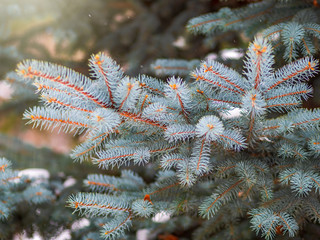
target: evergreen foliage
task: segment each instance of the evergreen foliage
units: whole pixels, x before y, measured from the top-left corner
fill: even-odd
[[[52,200],[53,197],[51,192],[47,189],[40,185],[35,184],[29,179],[23,176],[19,176],[19,172],[11,170],[11,162],[4,158],[0,158],[1,180],[1,193],[2,191],[1,198],[1,211],[2,215],[1,216],[1,220],[8,218],[9,214],[13,209],[14,204],[18,204],[22,201],[25,201],[37,204]],[[18,194],[14,197],[15,191],[20,191],[20,196]]]
[[[126,234],[135,221],[143,219],[150,224],[153,216],[164,211],[170,214],[172,219],[184,219],[186,214],[198,222],[203,218],[208,220],[196,226],[193,239],[206,239],[217,232],[222,232],[231,238],[240,234],[238,226],[250,220],[251,228],[258,234],[267,239],[273,239],[277,233],[295,237],[303,227],[301,218],[314,223],[320,221],[318,214],[320,177],[317,160],[319,153],[318,145],[320,113],[318,109],[312,110],[301,108],[302,102],[311,95],[312,89],[306,82],[317,74],[319,62],[312,57],[304,57],[274,71],[274,58],[271,45],[266,39],[256,38],[249,46],[242,75],[222,64],[211,60],[202,61],[199,67],[191,72],[192,81],[188,82],[179,77],[170,76],[166,82],[144,75],[134,78],[126,76],[115,62],[103,53],[92,55],[89,61],[91,77],[87,77],[70,69],[51,63],[33,60],[27,60],[19,64],[17,73],[28,81],[32,80],[36,86],[43,86],[40,91],[44,106],[35,107],[25,112],[24,117],[35,126],[49,129],[58,128],[66,132],[85,134],[86,140],[74,149],[72,156],[77,161],[90,160],[100,168],[109,170],[125,166],[141,165],[156,172],[155,180],[149,183],[136,173],[122,169],[120,177],[96,174],[89,175],[85,183],[92,192],[72,194],[68,201],[68,205],[84,216],[105,218],[100,234],[106,239],[116,239]],[[238,108],[241,114],[232,118],[223,116]],[[220,226],[209,230],[217,220]]]
[[[317,0],[313,1],[290,0],[286,1],[280,0],[272,0],[270,1],[262,1],[249,4],[241,8],[232,9],[228,7],[221,8],[218,12],[205,14],[194,18],[190,20],[187,27],[191,32],[203,34],[216,37],[219,32],[232,31],[241,31],[247,36],[251,38],[260,32],[262,36],[269,39],[276,50],[282,51],[283,56],[287,61],[291,61],[299,57],[309,55],[314,55],[319,47],[320,31],[320,11]]]
[[[70,65],[77,71],[48,62],[27,60],[19,65],[17,73],[7,73],[7,79],[15,88],[15,101],[0,105],[0,112],[7,116],[6,110],[13,106],[21,109],[36,99],[35,91],[39,93],[41,105],[27,110],[24,116],[33,126],[50,130],[55,128],[86,138],[83,142],[74,148],[71,157],[81,163],[70,167],[67,159],[61,156],[56,161],[52,153],[42,149],[39,154],[32,154],[32,164],[45,165],[57,172],[62,171],[68,176],[84,176],[92,169],[88,164],[100,167],[96,174],[89,174],[83,184],[91,193],[86,192],[78,185],[65,190],[60,177],[40,186],[29,178],[0,185],[0,238],[9,239],[18,232],[25,231],[30,235],[36,231],[47,239],[54,237],[65,229],[71,229],[72,239],[136,239],[136,230],[149,228],[149,239],[176,239],[172,234],[184,232],[188,239],[256,239],[254,235],[267,239],[286,237],[315,239],[311,229],[319,223],[319,200],[320,177],[318,160],[320,148],[319,109],[306,109],[301,106],[313,94],[313,89],[307,82],[318,73],[319,39],[319,6],[316,0],[284,0],[263,1],[248,4],[229,2],[230,8],[223,8],[218,12],[197,17],[189,21],[188,30],[207,35],[206,43],[213,45],[234,41],[239,33],[243,41],[242,31],[252,40],[240,75],[239,65],[232,65],[235,70],[217,61],[193,59],[206,54],[208,50],[198,43],[202,38],[189,39],[181,30],[187,19],[218,8],[215,1],[149,1],[118,1],[73,2],[67,8],[64,1],[56,1],[48,7],[35,1],[16,3],[6,0],[0,10],[0,59],[9,64],[24,58],[38,58]],[[45,16],[54,8],[53,22],[33,27],[31,34],[27,31],[16,36],[10,34],[10,19],[20,19],[41,9],[37,17]],[[109,53],[127,67],[125,73],[113,59],[101,52],[89,58],[89,77],[77,72],[84,63],[66,63],[63,56],[82,51],[97,52],[106,46]],[[0,135],[0,155],[7,153],[29,160],[30,149],[16,139],[12,147],[10,137]],[[51,55],[44,46],[33,41],[45,31],[51,33],[57,41],[55,48],[57,55]],[[83,217],[79,220],[91,218],[89,226],[79,229],[73,228],[74,218],[63,207],[69,194],[68,206]],[[168,77],[165,81],[147,75],[127,76],[138,72],[147,73],[143,65],[160,56],[176,59],[157,59],[151,67],[156,75]],[[0,178],[5,179],[9,175],[14,178],[18,172],[10,171],[10,161],[0,158]],[[170,221],[158,224],[156,219],[160,214],[170,215]],[[172,43],[178,37],[188,41],[184,47],[177,47]],[[50,201],[42,201],[39,187],[50,195]],[[3,64],[0,69],[0,76],[11,68]],[[118,8],[125,18],[118,20]],[[281,67],[283,58],[290,63]],[[237,10],[231,7],[245,5]],[[28,202],[29,209],[22,208]],[[80,16],[82,21],[74,21]]]
[[[86,176],[86,172],[82,170],[83,165],[71,168],[68,162],[69,158],[54,156],[50,150],[33,149],[15,139],[14,145],[16,149],[12,154],[5,153],[8,155],[19,156],[18,149],[24,154],[14,161],[15,169],[17,165],[21,168],[27,166],[29,168],[17,171],[12,169],[11,162],[5,158],[0,158],[0,214],[0,240],[15,239],[36,238],[40,235],[44,239],[51,239],[64,238],[69,235],[71,239],[84,239],[90,232],[99,231],[99,225],[101,221],[99,218],[95,218],[90,221],[85,218],[79,219],[72,213],[71,209],[65,209],[67,198],[72,194],[78,191],[84,190],[81,186],[81,182]],[[24,158],[31,155],[30,152],[39,152],[35,157],[36,161],[30,158],[28,164]],[[50,165],[41,159],[49,159],[52,164]],[[50,173],[43,168],[38,167],[44,167],[50,169]],[[7,142],[9,137],[3,137]],[[76,179],[69,176],[71,175],[80,179]],[[61,168],[64,168],[64,173],[61,172]],[[33,165],[38,168],[30,168]],[[0,141],[2,147],[2,141]]]
[[[20,206],[24,204],[38,205],[49,202],[54,200],[55,197],[51,191],[45,183],[37,181],[36,180],[20,174],[19,171],[13,170],[11,166],[11,162],[5,158],[0,158],[0,227],[0,239],[6,239],[10,233],[9,229],[5,227],[5,223],[11,216],[16,210]]]

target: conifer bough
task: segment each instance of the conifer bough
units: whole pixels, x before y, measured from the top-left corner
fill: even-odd
[[[242,75],[222,64],[211,60],[203,61],[191,74],[194,81],[186,82],[181,77],[170,77],[166,82],[144,75],[134,78],[125,76],[121,69],[112,59],[101,53],[92,56],[89,62],[91,76],[87,77],[70,69],[50,63],[32,60],[22,62],[16,71],[27,80],[32,79],[36,86],[43,86],[39,89],[44,106],[35,107],[25,112],[24,116],[31,124],[45,128],[59,128],[66,132],[85,133],[87,139],[73,150],[72,157],[78,161],[88,160],[104,169],[141,164],[143,168],[153,168],[158,172],[153,182],[148,184],[137,174],[130,170],[122,170],[119,177],[95,174],[89,175],[84,184],[93,192],[75,194],[69,198],[68,203],[75,211],[88,216],[106,217],[101,234],[106,239],[116,239],[126,234],[136,219],[152,223],[152,216],[164,211],[171,215],[171,220],[181,221],[186,215],[200,223],[193,234],[194,239],[205,239],[218,233],[241,235],[239,224],[250,221],[252,229],[266,239],[272,239],[277,233],[295,237],[301,228],[301,218],[314,222],[319,222],[319,202],[320,180],[318,157],[320,149],[320,111],[301,108],[302,100],[309,98],[313,90],[306,82],[318,72],[318,61],[310,57],[302,58],[277,70],[273,70],[274,59],[271,46],[265,39],[257,38],[249,46]],[[221,117],[234,109],[239,109],[241,114],[233,118]],[[280,117],[270,118],[272,112],[280,113]],[[197,216],[192,212],[197,208]]]
[[[188,23],[187,27],[190,32],[203,34],[210,37],[215,36],[222,32],[229,31],[233,31],[242,32],[251,39],[258,31],[265,37],[270,39],[275,50],[283,52],[283,58],[290,62],[296,59],[300,56],[311,56],[317,53],[319,49],[320,31],[320,25],[319,18],[320,12],[318,0],[270,0],[266,1],[261,1],[248,4],[244,7],[232,9],[228,7],[221,8],[218,12],[210,13],[192,18]]]
[[[17,171],[12,169],[12,162],[4,158],[0,158],[0,221],[6,221],[9,217],[16,209],[20,205],[26,204],[26,203],[38,205],[40,204],[47,203],[54,200],[56,198],[53,194],[45,184],[37,182],[36,180],[22,174]],[[5,239],[5,230],[0,232],[0,239]]]

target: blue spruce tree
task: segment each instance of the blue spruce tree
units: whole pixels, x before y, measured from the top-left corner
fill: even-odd
[[[251,3],[242,8],[232,9],[228,7],[221,8],[218,12],[205,14],[190,20],[187,27],[191,32],[205,34],[210,38],[214,38],[226,31],[241,31],[245,36],[252,38],[258,31],[264,37],[269,39],[276,51],[281,52],[281,54],[288,62],[303,56],[311,56],[317,53],[319,48],[320,30],[320,18],[319,20],[320,10],[318,0],[307,0],[303,1],[295,0],[272,0],[270,1],[260,1],[255,3]]]
[[[189,21],[188,28],[192,31],[211,35],[228,30],[246,30],[247,36],[252,37],[258,30],[263,32],[250,43],[244,62],[242,74],[214,60],[157,60],[153,66],[157,73],[170,75],[165,81],[146,75],[128,77],[115,61],[102,52],[92,55],[89,61],[89,77],[65,67],[47,62],[27,60],[18,65],[17,74],[37,87],[43,105],[31,108],[24,113],[24,118],[36,127],[47,129],[57,128],[66,132],[84,135],[86,140],[72,150],[72,158],[78,162],[88,161],[111,174],[90,174],[84,182],[90,191],[73,194],[69,197],[68,206],[81,215],[94,218],[101,229],[100,236],[105,239],[130,238],[132,230],[147,228],[155,232],[173,232],[179,228],[192,229],[192,239],[246,239],[253,237],[247,232],[250,228],[259,237],[271,239],[281,235],[298,238],[306,224],[320,223],[319,210],[320,175],[318,159],[320,150],[320,109],[304,109],[301,104],[312,95],[312,87],[306,83],[319,72],[319,62],[312,56],[317,53],[320,26],[317,18],[318,8],[317,1],[263,1],[238,9],[223,8],[219,12],[198,17]],[[281,55],[290,63],[275,70],[275,52],[282,49]],[[153,217],[164,213],[170,215],[169,224],[158,225]],[[93,232],[86,238],[97,238]]]
[[[91,74],[90,78],[62,66],[33,60],[27,60],[18,65],[17,73],[27,80],[32,79],[39,88],[44,106],[35,107],[25,112],[24,117],[35,126],[46,129],[58,128],[64,131],[86,135],[86,140],[74,149],[72,157],[79,161],[90,160],[102,169],[122,168],[120,176],[99,175],[95,174],[89,175],[85,183],[92,192],[71,195],[67,203],[81,215],[105,217],[101,232],[105,239],[117,239],[124,235],[136,221],[143,219],[150,224],[153,215],[166,211],[177,222],[187,216],[201,222],[193,234],[194,239],[204,239],[219,231],[233,237],[239,233],[236,226],[249,221],[253,230],[267,239],[271,239],[278,233],[292,237],[297,235],[302,225],[301,219],[318,222],[320,178],[318,168],[320,111],[301,108],[302,101],[311,95],[312,89],[306,82],[318,72],[318,61],[310,57],[305,57],[276,70],[273,69],[274,61],[271,45],[263,38],[256,38],[249,46],[242,75],[220,63],[211,60],[203,61],[191,74],[194,81],[186,82],[180,77],[169,77],[166,83],[143,74],[135,78],[126,76],[114,61],[102,53],[94,54],[89,61]],[[148,183],[136,173],[122,167],[137,165],[156,172],[155,181]],[[238,110],[238,116],[228,116],[232,110]],[[271,117],[272,112],[280,115]]]
[[[36,205],[39,211],[41,204],[43,205],[55,200],[55,196],[50,189],[48,185],[43,181],[38,180],[25,175],[18,171],[12,169],[12,162],[4,158],[0,158],[0,239],[9,239],[12,235],[12,230],[7,224],[12,224],[11,218],[14,213],[19,211],[19,207],[27,205],[30,209],[32,205]],[[20,229],[18,226],[16,230]]]

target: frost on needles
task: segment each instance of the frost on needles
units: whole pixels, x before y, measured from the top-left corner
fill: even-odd
[[[319,199],[320,181],[318,156],[320,151],[320,109],[308,110],[301,107],[302,101],[311,96],[312,89],[306,82],[318,72],[318,61],[310,57],[302,58],[277,70],[273,69],[274,60],[270,44],[262,38],[257,38],[249,46],[242,74],[215,61],[204,61],[191,74],[194,81],[185,82],[181,77],[171,77],[165,82],[152,77],[141,75],[135,78],[125,76],[121,69],[112,59],[101,53],[92,56],[89,62],[91,76],[87,77],[70,69],[50,63],[32,60],[22,62],[16,71],[27,80],[32,79],[40,92],[44,105],[25,111],[24,116],[34,126],[45,128],[58,128],[66,132],[83,133],[87,139],[73,150],[72,157],[79,161],[90,160],[104,170],[135,165],[153,168],[158,172],[154,182],[147,184],[142,177],[130,170],[122,169],[120,177],[96,174],[89,175],[85,183],[92,193],[79,193],[69,197],[68,204],[82,215],[106,217],[100,234],[106,239],[116,239],[126,234],[134,223],[143,219],[149,228],[156,224],[151,220],[155,214],[165,211],[171,215],[171,220],[178,221],[186,215],[201,222],[193,234],[193,239],[205,239],[215,233],[237,235],[241,229],[234,227],[249,220],[253,231],[270,240],[277,234],[296,236],[301,228],[301,218],[319,223]],[[222,117],[234,109],[240,109],[240,115],[232,118]]]

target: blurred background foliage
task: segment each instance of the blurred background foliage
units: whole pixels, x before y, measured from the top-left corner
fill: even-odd
[[[91,55],[100,51],[106,52],[122,66],[126,74],[133,76],[139,73],[151,74],[150,64],[159,58],[186,59],[184,60],[202,59],[213,55],[230,66],[242,68],[239,62],[230,58],[221,58],[222,48],[246,48],[250,40],[240,32],[231,31],[208,37],[188,33],[185,27],[188,20],[201,14],[218,11],[222,7],[237,8],[256,1],[248,0],[239,1],[235,0],[224,1],[214,0],[87,0],[0,0],[0,156],[10,158],[15,169],[44,168],[50,172],[50,187],[57,197],[51,203],[29,208],[19,207],[7,223],[1,223],[0,228],[6,229],[6,239],[12,239],[18,233],[23,233],[31,237],[34,231],[41,233],[45,239],[58,239],[56,235],[67,229],[71,229],[76,219],[69,209],[64,208],[67,196],[74,192],[85,191],[82,186],[82,181],[89,173],[102,171],[86,163],[74,164],[68,156],[69,152],[81,139],[57,132],[33,130],[22,119],[22,112],[36,103],[38,97],[34,94],[36,87],[21,84],[13,72],[17,64],[24,59],[38,59],[57,63],[71,68],[88,75],[87,60]],[[71,232],[72,239],[80,239],[97,226],[93,224],[80,232]],[[63,183],[71,178],[75,180],[75,184],[67,188]],[[320,99],[316,98],[312,101],[313,107],[320,104]],[[16,87],[15,92],[11,95],[12,89],[5,83],[9,83]],[[32,215],[35,211],[42,211],[42,217]],[[316,88],[318,83],[314,83]]]

